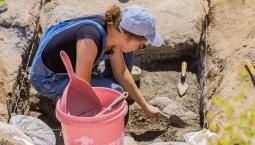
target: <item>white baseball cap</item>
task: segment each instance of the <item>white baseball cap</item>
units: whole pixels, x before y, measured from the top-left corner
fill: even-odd
[[[156,18],[152,15],[142,7],[135,5],[127,7],[123,10],[122,17],[120,24],[120,29],[123,29],[129,32],[139,36],[143,36],[153,45],[157,47],[161,46],[162,45],[164,41],[160,35],[156,32],[155,19]]]

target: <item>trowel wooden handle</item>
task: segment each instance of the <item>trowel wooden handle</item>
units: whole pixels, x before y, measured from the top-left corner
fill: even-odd
[[[104,109],[102,110],[104,111],[102,111],[95,116],[98,116],[102,115],[109,111],[111,111],[114,106],[118,104],[124,100],[128,97],[128,92],[124,92],[124,93],[112,102],[109,106]]]
[[[187,63],[188,62],[184,61],[182,63],[181,69],[182,73],[182,77],[185,77],[186,75],[187,67]]]
[[[128,93],[126,92],[124,92],[121,96],[114,100],[109,106],[110,107],[106,107],[110,109],[108,110],[110,110],[116,105],[127,98],[128,97]]]

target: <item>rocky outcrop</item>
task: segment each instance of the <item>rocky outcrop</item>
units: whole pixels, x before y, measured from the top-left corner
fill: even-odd
[[[207,78],[205,92],[206,100],[207,122],[209,128],[220,133],[224,132],[225,127],[230,126],[236,129],[239,128],[237,124],[233,125],[233,121],[241,118],[240,114],[245,114],[247,110],[251,110],[251,106],[254,106],[255,101],[254,96],[255,95],[253,77],[249,73],[247,67],[249,67],[251,71],[254,71],[255,45],[255,23],[255,19],[253,14],[255,10],[255,3],[253,0],[237,1],[235,0],[231,1],[225,0],[221,1],[217,0],[211,0],[210,7],[209,19],[210,24],[208,28],[207,41],[207,57],[206,61],[207,69]],[[243,126],[238,132],[242,133]],[[244,122],[240,124],[247,124]],[[254,142],[250,144],[254,144]]]
[[[163,37],[165,41],[165,45],[160,48],[149,47],[146,51],[138,51],[137,56],[136,63],[146,63],[156,59],[167,59],[184,55],[196,56],[199,44],[202,31],[202,25],[207,9],[207,1],[203,0],[197,0],[193,1],[187,0],[162,0],[156,1],[136,0],[125,3],[118,2],[113,0],[103,3],[99,0],[95,0],[92,2],[81,2],[73,0],[63,0],[65,1],[52,0],[51,2],[47,3],[43,10],[41,14],[41,18],[40,22],[44,31],[50,24],[63,20],[79,16],[92,14],[95,13],[103,13],[109,7],[114,4],[120,5],[123,9],[126,6],[137,4],[143,6],[148,10],[156,17],[157,21],[158,31]]]
[[[1,80],[0,87],[1,91],[0,92],[0,96],[7,97],[8,93],[10,95],[14,90],[14,84],[19,80],[18,75],[20,75],[20,69],[24,67],[25,63],[22,57],[33,44],[32,40],[35,34],[35,30],[38,23],[39,14],[42,4],[41,0],[26,0],[22,1],[16,0],[6,2],[8,5],[8,11],[1,14],[0,19],[0,53],[0,82]],[[6,119],[6,108],[5,111],[1,111],[0,116],[5,116]],[[1,109],[7,107],[0,107]],[[5,102],[3,105],[5,106]]]

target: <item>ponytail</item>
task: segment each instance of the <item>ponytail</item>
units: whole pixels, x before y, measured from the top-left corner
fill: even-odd
[[[121,20],[121,10],[119,6],[114,5],[112,6],[106,11],[105,16],[105,20],[107,24],[112,24],[116,26],[118,28],[119,25]]]

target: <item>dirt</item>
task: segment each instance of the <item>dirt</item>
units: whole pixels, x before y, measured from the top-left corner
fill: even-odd
[[[190,86],[185,96],[179,98],[177,91],[176,86],[180,79],[180,69],[181,59],[174,59],[170,60],[154,61],[147,64],[143,64],[142,68],[143,70],[142,77],[141,75],[140,89],[148,101],[161,96],[167,97],[173,100],[177,106],[176,110],[167,110],[163,109],[166,113],[177,116],[181,118],[181,120],[175,119],[175,125],[173,123],[170,125],[171,122],[166,118],[162,116],[159,116],[155,118],[149,118],[140,108],[136,103],[130,105],[130,109],[129,120],[127,127],[127,133],[131,134],[133,138],[137,141],[142,145],[152,142],[161,141],[183,141],[183,135],[188,132],[198,130],[200,129],[199,120],[199,109],[198,86],[197,71],[196,65],[196,61],[191,59],[188,62],[187,82]],[[180,124],[184,122],[190,125],[182,128]],[[179,126],[180,127],[173,127],[173,126]],[[190,110],[190,114],[188,110]]]
[[[127,125],[126,132],[133,136],[135,140],[140,142],[144,141],[148,141],[153,140],[157,138],[161,138],[162,140],[167,141],[173,139],[174,135],[174,132],[171,131],[173,128],[169,126],[169,121],[165,118],[161,117],[153,118],[153,119],[146,116],[144,112],[139,108],[137,106],[133,105],[130,109],[129,120],[128,127]]]
[[[164,118],[161,117],[157,118],[152,118],[152,119],[147,117],[142,110],[135,105],[134,105],[130,107],[130,111],[131,109],[129,116],[130,116],[129,121],[130,119],[127,129],[130,132],[135,132],[139,133],[151,130],[153,131],[162,130],[166,130],[166,129],[168,125],[168,120]]]

